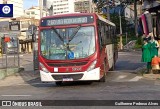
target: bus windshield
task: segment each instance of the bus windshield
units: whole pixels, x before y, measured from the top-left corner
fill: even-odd
[[[83,27],[79,26],[77,27],[71,28],[67,28],[55,29],[57,28],[49,29],[45,29],[41,30],[40,35],[40,44],[41,42],[40,50],[43,57],[50,60],[57,60],[76,59],[85,58],[91,55],[95,52],[95,33],[94,28],[93,26]]]

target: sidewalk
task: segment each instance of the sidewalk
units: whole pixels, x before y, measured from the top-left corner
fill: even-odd
[[[40,77],[39,75],[39,71],[33,72],[35,71],[22,71],[22,72],[14,74],[15,75],[9,76],[1,80],[0,81],[0,86],[8,86],[20,84],[27,83],[32,80],[36,79]]]
[[[24,68],[23,67],[17,68],[19,67],[15,67],[13,68],[8,68],[2,69],[1,67],[0,72],[0,80],[6,78],[8,76],[13,75],[18,72],[24,71]]]
[[[139,76],[140,75],[146,79],[153,80],[160,80],[160,73],[153,73],[145,74],[146,71],[147,73],[147,69],[145,64],[144,66],[139,68],[135,70],[135,74],[136,72]]]
[[[39,78],[39,73],[38,71],[34,72],[33,67],[33,54],[19,54],[23,56],[20,56],[20,64],[21,68],[24,68],[22,72],[22,69],[21,72],[17,73],[15,73],[19,71],[15,70],[7,70],[9,71],[5,74],[11,74],[9,75],[8,76],[4,78],[4,77],[0,79],[0,86],[5,86],[14,85],[22,83],[28,83],[28,81],[35,80],[33,79]],[[1,72],[0,76],[2,74]],[[12,61],[11,59],[10,61]]]

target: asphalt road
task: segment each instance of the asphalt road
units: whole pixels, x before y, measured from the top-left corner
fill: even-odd
[[[145,65],[144,63],[141,63],[141,52],[120,52],[119,54],[119,58],[116,64],[116,67],[115,71],[109,72],[106,77],[107,81],[105,83],[95,82],[90,83],[86,82],[65,83],[61,86],[57,86],[53,83],[42,83],[40,82],[40,78],[37,78],[37,75],[33,73],[32,69],[31,62],[26,60],[25,56],[21,59],[23,60],[24,59],[26,61],[23,61],[23,66],[27,68],[27,71],[23,72],[20,76],[12,76],[0,81],[0,99],[3,100],[67,100],[65,101],[72,100],[159,100],[160,92],[159,94],[160,86],[159,88],[160,83],[159,79],[155,81],[146,79],[134,73],[136,69]],[[120,109],[138,109],[136,108],[145,109],[152,109],[156,108],[158,109],[158,107],[148,107],[144,106],[138,107],[139,106],[134,107],[134,106],[130,107],[126,106],[111,106],[107,107],[95,106],[85,107],[77,106],[79,107],[63,106],[60,106],[56,107],[33,107],[38,109],[43,108],[54,108],[52,109],[58,108],[62,109],[60,108],[76,109],[74,108],[83,109],[99,109],[104,108],[104,109],[108,108],[115,109],[119,108]],[[31,54],[26,56],[31,58],[32,58]],[[15,107],[17,109],[22,107]],[[5,108],[9,109],[7,108],[9,107],[4,107]]]

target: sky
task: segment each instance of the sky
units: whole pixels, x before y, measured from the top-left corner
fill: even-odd
[[[27,9],[33,6],[38,6],[38,0],[24,0],[24,9]]]

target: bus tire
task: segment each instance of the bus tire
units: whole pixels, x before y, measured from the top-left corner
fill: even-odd
[[[61,86],[62,85],[62,81],[57,81],[54,83],[58,86]]]
[[[115,69],[115,65],[114,62],[110,70],[110,71],[114,71]]]
[[[113,61],[113,64],[110,70],[110,71],[114,71],[115,69],[115,60],[114,62],[115,58]]]
[[[104,66],[105,70],[104,68],[104,74],[102,78],[101,77],[100,82],[105,82],[106,80],[106,62],[104,62]]]

